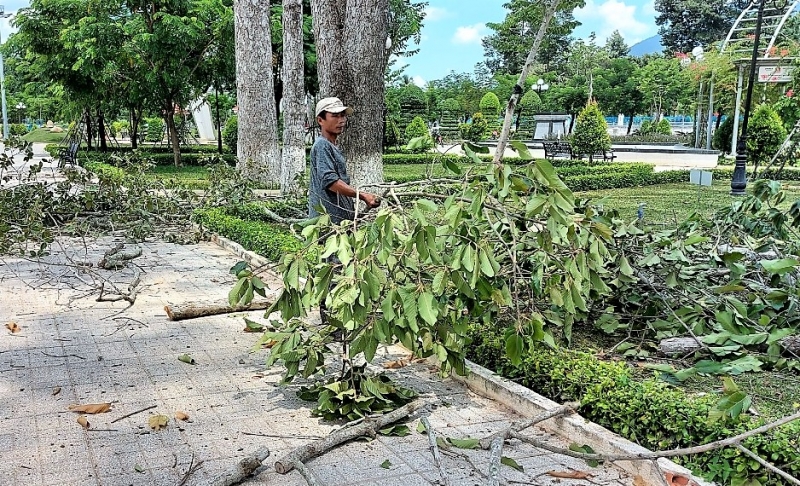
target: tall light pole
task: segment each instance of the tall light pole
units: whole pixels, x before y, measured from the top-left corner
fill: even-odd
[[[730,193],[733,196],[745,196],[747,183],[746,176],[746,166],[748,159],[748,155],[746,143],[747,139],[747,132],[752,100],[753,87],[755,79],[755,74],[760,42],[764,5],[766,0],[760,0],[757,16],[753,43],[753,48],[750,65],[749,78],[745,101],[743,122],[742,123],[741,135],[738,141],[736,152],[735,164]]]
[[[18,123],[22,123],[22,115],[24,111],[27,107],[24,102],[20,102],[16,105],[16,109],[18,110]]]
[[[2,105],[3,136],[3,141],[8,140],[9,136],[9,129],[8,125],[6,101],[5,91],[4,66],[2,52],[0,52],[0,101]],[[13,14],[5,14],[4,5],[0,5],[0,19],[11,17]],[[2,40],[0,36],[0,46],[2,46]]]

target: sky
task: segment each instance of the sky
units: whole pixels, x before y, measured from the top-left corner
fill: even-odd
[[[485,26],[487,22],[500,23],[505,17],[506,11],[503,7],[507,0],[429,0],[418,53],[413,57],[399,59],[395,66],[409,65],[403,73],[413,78],[415,83],[422,86],[429,81],[443,78],[452,71],[472,73],[476,63],[482,61],[484,53],[480,40],[494,31]],[[657,34],[653,0],[586,0],[585,7],[574,11],[574,17],[583,24],[574,32],[575,37],[585,39],[595,31],[598,44],[603,45],[614,30],[618,29],[629,46]]]

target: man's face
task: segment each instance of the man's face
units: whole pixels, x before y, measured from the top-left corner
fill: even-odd
[[[323,132],[325,132],[337,135],[341,134],[343,131],[347,121],[347,116],[344,112],[338,113],[333,113],[327,112],[325,119],[321,116],[317,117],[317,120]]]

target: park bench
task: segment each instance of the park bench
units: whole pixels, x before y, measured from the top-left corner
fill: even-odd
[[[545,154],[545,158],[551,161],[556,158],[565,158],[569,159],[573,158],[571,146],[569,142],[555,141],[544,141],[542,143]]]
[[[67,145],[59,148],[58,155],[58,167],[62,168],[69,164],[70,165],[77,165],[77,154],[79,146],[79,142],[73,141]]]
[[[592,161],[597,161],[602,160],[605,162],[613,162],[617,157],[612,148],[607,150],[601,150],[593,153],[591,157]],[[573,153],[573,159],[582,159],[589,156],[586,154],[581,154]]]

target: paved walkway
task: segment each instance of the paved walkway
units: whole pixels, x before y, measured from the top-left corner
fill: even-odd
[[[306,484],[297,471],[280,477],[271,466],[282,453],[341,427],[310,416],[309,405],[294,396],[299,385],[279,386],[281,367],[264,369],[265,351],[249,352],[260,335],[244,333],[241,315],[210,317],[178,322],[167,321],[162,306],[196,300],[223,301],[233,282],[228,270],[238,258],[211,243],[183,246],[158,242],[142,244],[143,254],[128,268],[112,272],[82,265],[97,260],[117,242],[106,237],[98,241],[59,240],[51,255],[40,262],[8,257],[0,259],[0,325],[13,322],[20,328],[16,334],[4,328],[0,338],[0,479],[2,485],[87,486],[206,484],[247,454],[264,445],[272,451],[259,475],[244,484],[293,486]],[[380,437],[370,442],[351,442],[307,463],[326,485],[419,485],[442,484],[424,435],[413,433],[406,437]],[[452,437],[482,437],[520,418],[492,401],[477,396],[452,380],[442,380],[424,362],[388,372],[417,391],[433,404],[429,419],[440,434]],[[525,467],[523,474],[505,466],[501,471],[508,484],[562,485],[587,484],[586,480],[556,479],[547,472],[585,471],[591,474],[590,483],[601,485],[633,485],[633,480],[615,467],[588,468],[582,461],[544,452],[522,444],[510,444],[504,452]],[[483,485],[489,454],[483,451],[466,451],[466,458],[445,454],[443,462],[452,485]],[[97,302],[99,278],[107,279],[123,291],[138,274],[140,290],[132,308],[125,302]],[[111,402],[110,412],[87,416],[91,428],[83,429],[69,404]],[[148,419],[159,413],[171,418],[165,430],[152,431]],[[398,359],[392,350],[379,350],[380,360]],[[173,418],[177,410],[187,413],[190,421],[180,423]],[[192,356],[194,366],[178,359],[184,352]],[[263,312],[251,312],[252,318],[261,320]],[[549,437],[556,444],[569,445],[555,437]],[[187,475],[192,464],[203,466]],[[154,407],[120,420],[124,415]],[[408,425],[415,431],[417,417]]]

